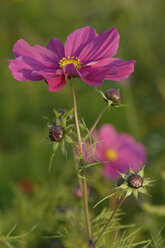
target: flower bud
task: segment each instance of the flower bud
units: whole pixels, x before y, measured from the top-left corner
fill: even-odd
[[[77,199],[81,199],[83,197],[83,193],[81,188],[79,184],[78,184],[75,189],[74,194]],[[89,197],[89,190],[90,192],[89,186],[87,186],[87,194]]]
[[[29,195],[34,193],[34,184],[31,180],[27,179],[23,179],[19,181],[19,185],[22,190],[25,194]]]
[[[64,131],[62,127],[60,126],[53,125],[50,129],[49,132],[49,136],[51,140],[52,141],[59,142],[63,139],[64,135]]]
[[[143,183],[143,181],[142,177],[138,175],[133,174],[128,177],[128,181],[127,181],[129,186],[138,189],[136,188],[142,187]]]
[[[120,103],[121,101],[120,93],[120,89],[116,90],[112,88],[113,89],[108,89],[105,93],[105,95],[107,99],[112,101],[114,103]]]
[[[60,115],[61,113],[61,116],[65,114],[67,111],[66,109],[58,109],[57,111]]]
[[[120,177],[117,182],[117,187],[118,187],[124,183],[124,179],[121,177]]]
[[[63,213],[67,212],[68,208],[65,206],[59,206],[59,210],[62,214]]]

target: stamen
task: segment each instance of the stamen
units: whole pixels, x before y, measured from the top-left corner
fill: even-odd
[[[105,154],[108,159],[112,161],[115,161],[117,158],[117,154],[116,150],[112,149],[108,149]]]
[[[81,67],[81,62],[79,58],[78,60],[77,56],[75,60],[73,55],[70,59],[69,55],[66,59],[66,57],[63,57],[59,62],[60,67],[62,70],[64,66],[70,64],[74,64],[75,67],[78,71]]]

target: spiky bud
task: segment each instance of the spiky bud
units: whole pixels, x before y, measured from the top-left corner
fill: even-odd
[[[60,126],[53,125],[50,129],[49,132],[49,136],[51,140],[52,141],[59,142],[63,139],[64,135],[64,131],[62,127]]]
[[[118,187],[124,183],[124,179],[121,177],[120,177],[117,182],[117,187]]]
[[[120,103],[121,102],[120,89],[116,90],[112,88],[113,89],[108,89],[105,93],[105,95],[107,99],[112,101],[114,103]]]
[[[139,189],[138,188],[142,187],[143,183],[143,178],[139,175],[133,174],[129,176],[127,181],[129,186],[133,188]]]

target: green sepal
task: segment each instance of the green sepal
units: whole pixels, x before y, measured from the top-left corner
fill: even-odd
[[[133,190],[133,193],[136,199],[138,199],[138,191],[137,190]]]
[[[53,112],[56,120],[57,119],[61,116],[61,113],[59,113],[54,109],[53,108]]]
[[[54,142],[53,145],[53,152],[56,152],[59,146],[59,143],[58,142]]]
[[[67,154],[65,146],[65,140],[64,139],[60,142],[61,146],[61,150],[64,156],[65,156],[66,158]]]
[[[74,142],[70,136],[65,134],[64,140],[68,143],[73,144],[74,144]]]

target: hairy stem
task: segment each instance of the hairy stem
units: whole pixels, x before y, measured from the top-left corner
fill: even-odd
[[[107,109],[108,109],[108,105],[106,106],[105,106],[103,110],[101,112],[97,118],[95,122],[91,128],[88,133],[84,138],[83,141],[85,141],[91,134],[96,127],[98,123]]]
[[[118,204],[111,215],[110,216],[110,217],[103,228],[99,235],[96,239],[94,243],[96,246],[96,244],[100,239],[103,235],[107,228],[110,224],[112,222],[113,218],[115,215],[117,211],[121,206],[125,199],[125,197],[123,197]]]
[[[92,234],[90,220],[89,216],[88,203],[87,188],[86,175],[84,165],[84,159],[81,159],[80,161],[82,168],[82,182],[83,196],[84,208],[86,223],[88,235],[88,237],[89,245],[92,241]],[[75,119],[75,123],[78,137],[78,141],[81,155],[83,155],[83,149],[81,136],[79,124],[78,118],[77,109],[76,97],[74,88],[73,83],[71,78],[70,81],[71,85],[73,100],[74,111]]]

